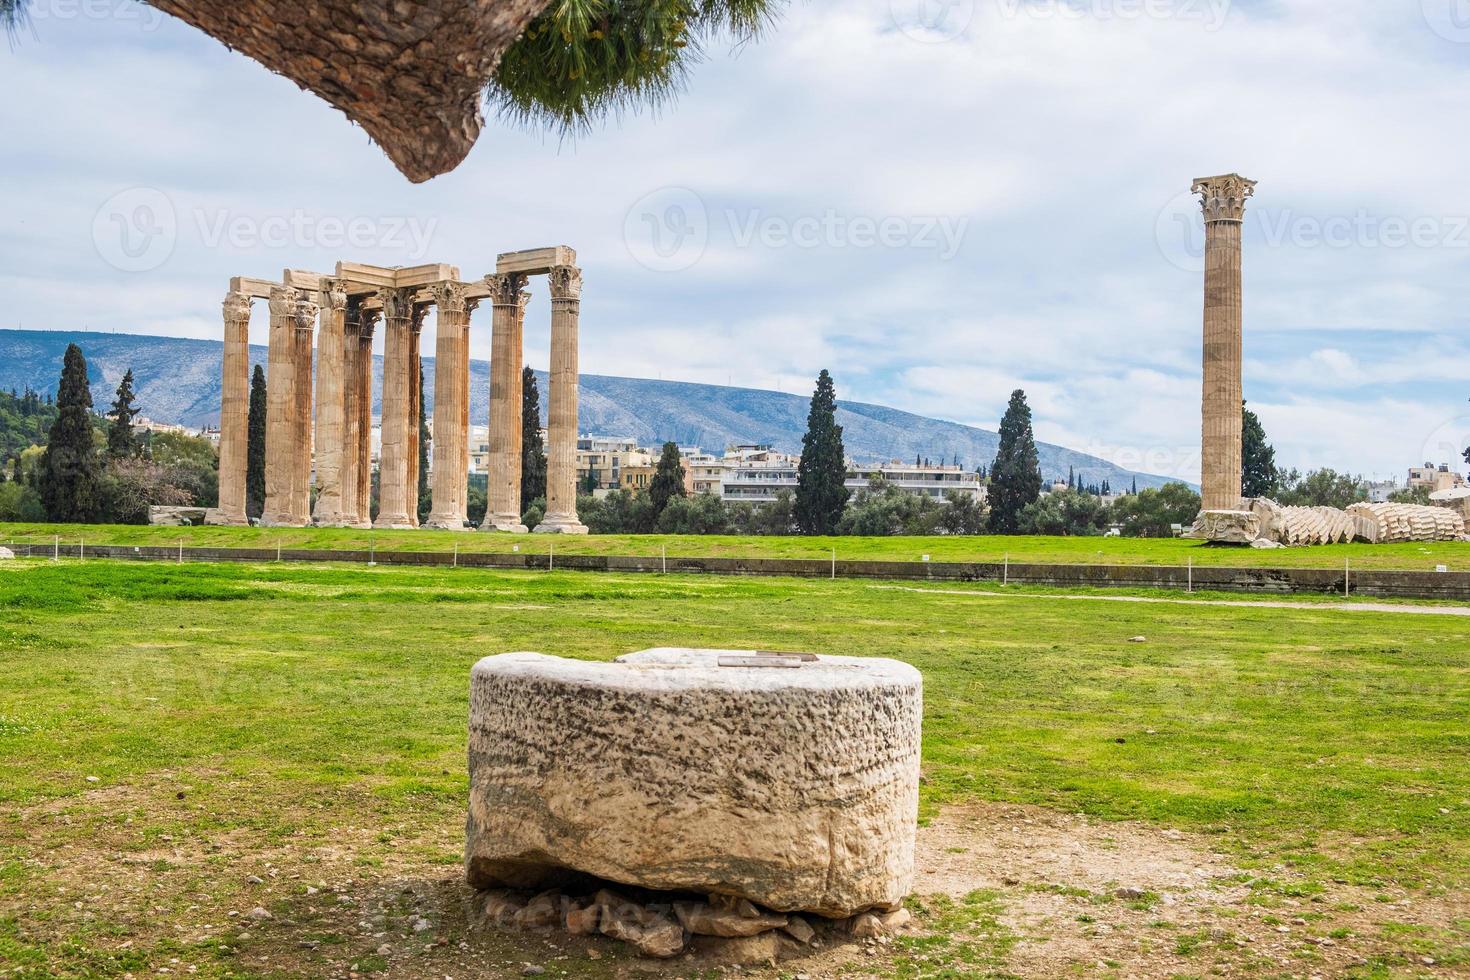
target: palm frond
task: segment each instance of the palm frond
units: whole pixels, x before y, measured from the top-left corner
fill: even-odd
[[[619,111],[663,104],[680,92],[690,68],[703,57],[703,44],[722,33],[743,41],[756,37],[773,17],[782,0],[554,0],[506,52],[487,92],[487,99],[500,116],[527,125],[544,125],[566,133],[583,130],[603,117]]]
[[[6,33],[13,39],[18,30],[26,21],[26,11],[28,0],[0,0],[0,25],[4,26]]]

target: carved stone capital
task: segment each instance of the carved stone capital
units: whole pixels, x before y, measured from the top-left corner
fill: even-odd
[[[466,306],[465,287],[460,282],[446,281],[434,284],[430,290],[439,313],[462,314],[466,312]]]
[[[282,286],[271,286],[269,298],[269,308],[272,318],[290,316],[294,314],[297,297],[295,288]]]
[[[360,340],[365,344],[370,346],[381,311],[377,309],[362,309],[358,319],[358,332]]]
[[[521,273],[492,273],[485,276],[484,280],[490,292],[490,300],[493,305],[500,306],[515,306],[519,304],[519,295],[526,282],[526,276]]]
[[[251,312],[252,300],[249,295],[233,291],[226,293],[222,306],[225,322],[237,322],[241,320],[248,320]]]
[[[582,286],[581,271],[577,266],[562,265],[553,267],[549,272],[550,291],[553,300],[572,301],[579,300]]]
[[[1198,178],[1193,183],[1191,192],[1201,195],[1202,209],[1206,223],[1223,221],[1232,222],[1242,222],[1246,200],[1253,195],[1256,182],[1232,173],[1210,177]]]
[[[323,307],[336,311],[346,310],[347,300],[347,294],[343,280],[323,280],[321,297]]]
[[[431,304],[427,303],[413,303],[411,308],[410,323],[411,330],[416,333],[421,332]]]
[[[293,313],[295,326],[300,331],[310,331],[314,327],[320,308],[318,304],[310,301],[303,296],[298,295],[294,307]]]
[[[412,291],[405,288],[385,288],[378,289],[378,295],[381,302],[384,315],[388,320],[407,319],[412,315],[413,302]]]

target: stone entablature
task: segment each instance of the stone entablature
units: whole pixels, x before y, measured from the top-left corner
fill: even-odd
[[[506,383],[492,383],[491,442],[507,450],[491,464],[492,507],[484,529],[520,530],[520,385],[526,276],[546,273],[551,278],[553,298],[548,473],[548,518],[541,531],[586,533],[576,514],[577,337],[581,275],[573,248],[556,246],[499,255],[496,272],[477,280],[463,280],[457,267],[439,263],[397,269],[342,261],[331,274],[286,269],[280,281],[233,277],[223,305],[224,337],[220,445],[220,504],[207,515],[210,524],[245,525],[249,382],[249,320],[253,299],[267,299],[270,308],[265,525],[409,528],[418,527],[420,332],[430,306],[438,309],[431,512],[426,524],[436,528],[461,529],[466,525],[470,383],[469,359],[471,315],[482,300],[496,306],[491,372]],[[371,520],[371,466],[372,342],[380,318],[383,322],[384,369],[378,518]]]

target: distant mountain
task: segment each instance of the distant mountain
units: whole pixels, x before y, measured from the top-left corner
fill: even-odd
[[[219,342],[109,333],[0,330],[0,388],[55,390],[66,345],[75,341],[86,355],[98,410],[103,412],[125,370],[133,369],[140,408],[149,418],[197,426],[216,423],[219,415],[221,346]],[[769,444],[783,451],[799,452],[809,401],[806,396],[734,387],[582,374],[578,428],[583,432],[633,438],[646,445],[671,441],[717,451],[738,443]],[[842,400],[837,411],[848,453],[859,460],[913,460],[917,455],[948,462],[957,457],[969,469],[992,462],[999,441],[995,432],[870,404]],[[1070,468],[1090,484],[1107,479],[1115,489],[1124,489],[1136,478],[1139,488],[1163,485],[1169,478],[1125,470],[1105,460],[1042,442],[1038,447],[1044,475],[1065,478]],[[483,426],[488,419],[489,363],[471,362],[471,418]],[[424,358],[426,397],[432,407],[434,376],[432,358]],[[266,347],[251,346],[251,363],[266,364]],[[375,362],[374,397],[382,391],[382,360]],[[545,412],[546,375],[538,372]]]

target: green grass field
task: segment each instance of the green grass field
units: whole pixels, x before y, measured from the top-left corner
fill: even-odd
[[[451,551],[547,553],[657,556],[771,558],[859,559],[961,561],[1063,563],[1185,565],[1340,568],[1349,560],[1355,568],[1434,570],[1439,564],[1456,571],[1470,571],[1470,543],[1354,544],[1259,551],[1247,548],[1217,547],[1183,539],[1078,538],[1034,536],[823,537],[783,537],[667,535],[510,535],[433,531],[363,531],[321,528],[291,529],[24,524],[0,524],[0,545],[9,542],[114,545],[174,545],[180,541],[193,546],[366,550],[370,546],[383,551]]]
[[[1460,913],[1400,946],[1470,970],[1470,656],[1470,619],[1333,609],[1038,601],[1033,594],[963,586],[930,591],[883,583],[323,566],[13,562],[0,563],[0,972],[15,976],[118,976],[192,965],[204,976],[345,975],[349,958],[371,973],[373,940],[323,925],[283,893],[346,872],[355,884],[454,877],[462,836],[468,668],[483,654],[525,649],[596,660],[654,645],[758,647],[897,657],[921,668],[926,684],[924,818],[976,801],[1008,801],[1201,834],[1244,869],[1263,904],[1338,884],[1367,894],[1451,901]],[[260,901],[244,877],[253,871],[275,889],[278,941],[200,930]],[[943,957],[896,945],[882,976],[972,976]],[[458,975],[488,939],[464,947],[426,947],[423,976]],[[1170,560],[1192,548],[1177,542],[1085,542],[1142,560]],[[1415,963],[1378,952],[1360,975],[1392,975]],[[216,542],[272,534],[200,529],[188,535]],[[643,548],[648,541],[595,538],[566,546]],[[999,548],[1001,541],[927,541],[922,547]],[[569,975],[603,976],[608,963],[568,962]],[[177,532],[132,528],[110,532],[141,542]],[[1251,960],[1225,960],[1225,974],[1258,976]],[[418,533],[405,539],[422,548],[447,536]],[[312,530],[302,542],[349,537]]]

